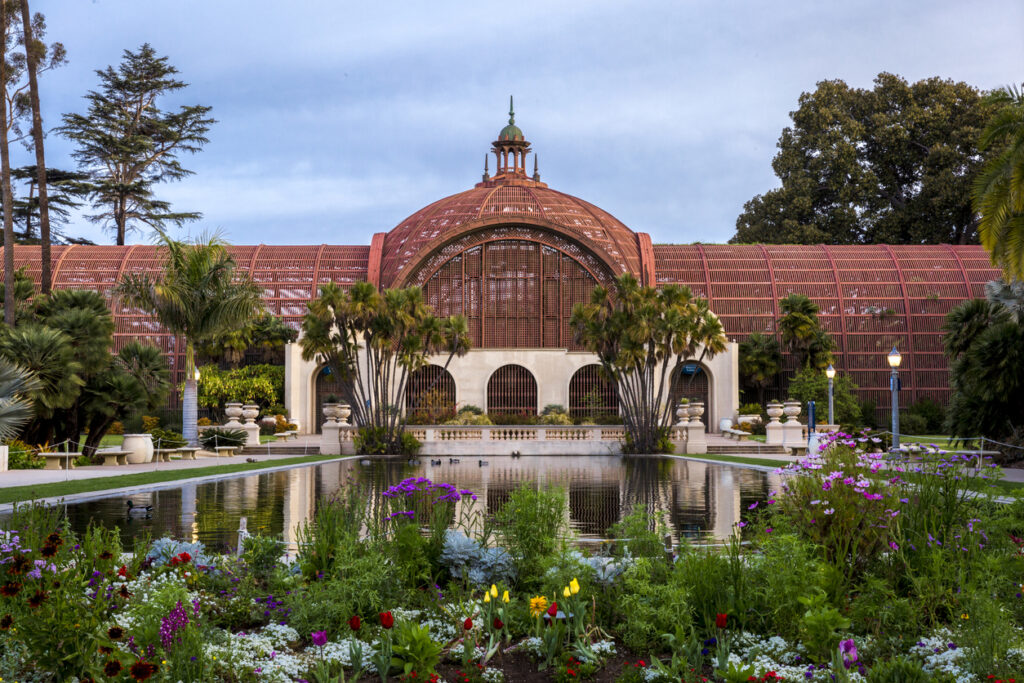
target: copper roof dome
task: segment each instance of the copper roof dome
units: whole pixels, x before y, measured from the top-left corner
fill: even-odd
[[[510,99],[510,124],[503,129],[491,147],[497,162],[494,178],[485,171],[482,181],[472,189],[443,198],[415,212],[385,235],[381,256],[381,287],[399,286],[430,253],[461,236],[485,227],[527,225],[546,229],[577,241],[607,265],[613,275],[625,272],[642,273],[640,237],[612,215],[586,201],[550,188],[541,181],[535,164],[533,176],[526,175],[526,154],[532,150],[516,125]]]

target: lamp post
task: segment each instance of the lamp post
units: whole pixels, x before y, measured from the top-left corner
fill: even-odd
[[[892,397],[892,448],[895,449],[899,448],[899,437],[898,392],[900,388],[900,384],[898,374],[898,368],[902,359],[901,355],[895,345],[886,357],[891,368],[890,386]]]
[[[828,422],[830,426],[835,424],[833,420],[834,412],[834,402],[833,398],[834,378],[837,372],[831,363],[825,370],[825,373],[828,379]]]

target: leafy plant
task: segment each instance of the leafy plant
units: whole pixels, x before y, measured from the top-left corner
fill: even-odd
[[[391,667],[400,669],[406,677],[415,671],[418,677],[427,677],[434,673],[439,662],[442,645],[432,639],[428,628],[410,621],[401,621],[395,624],[392,648]]]
[[[806,607],[801,623],[802,642],[815,662],[826,662],[830,660],[841,639],[840,631],[849,628],[851,622],[841,614],[837,608],[830,604],[824,591],[819,589],[812,593],[798,598],[799,602]]]
[[[188,444],[180,433],[164,429],[158,427],[151,430],[154,447],[158,448],[171,449],[180,448]]]
[[[209,450],[219,447],[226,447],[228,446],[238,448],[243,446],[246,442],[247,438],[247,434],[244,430],[236,429],[216,428],[211,428],[205,429],[199,439],[200,442],[205,449]]]
[[[516,573],[520,580],[539,576],[542,559],[553,554],[561,541],[565,528],[564,512],[566,503],[565,493],[561,488],[535,489],[524,483],[511,493],[507,502],[495,513],[495,531],[500,542],[509,551],[516,564]]]

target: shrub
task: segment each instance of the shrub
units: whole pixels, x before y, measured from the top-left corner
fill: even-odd
[[[485,585],[502,583],[511,584],[515,577],[515,568],[512,556],[502,547],[485,548],[459,531],[450,530],[446,532],[440,556],[440,562],[453,578],[464,580],[473,585]]]
[[[247,439],[247,434],[244,430],[238,429],[210,428],[203,431],[199,439],[204,448],[210,450],[220,446],[231,446],[238,448],[244,445]]]
[[[924,671],[921,665],[913,661],[901,657],[877,664],[870,669],[867,676],[868,683],[930,683],[934,680],[931,675]]]
[[[544,416],[554,413],[567,413],[567,411],[563,405],[559,404],[548,404],[541,410],[541,415]]]
[[[567,413],[561,412],[551,412],[543,415],[540,419],[540,424],[549,425],[572,425],[573,421]]]
[[[15,439],[7,442],[8,450],[8,466],[10,470],[21,469],[42,469],[45,464],[45,459],[37,454],[37,451],[27,444],[19,440]]]
[[[277,565],[283,553],[284,545],[280,540],[256,534],[247,536],[243,540],[243,558],[254,575],[259,579],[266,579]]]
[[[536,414],[524,412],[518,413],[503,413],[497,414],[489,412],[487,416],[493,425],[533,425],[538,424],[539,418]]]
[[[665,573],[649,558],[638,558],[621,576],[617,582],[619,592],[615,601],[617,611],[615,615],[616,627],[625,645],[635,652],[660,652],[664,646],[662,634],[675,632],[678,626],[687,631],[691,624],[689,617],[691,611],[686,584],[681,580],[665,580]]]
[[[143,415],[142,418],[142,430],[146,433],[152,433],[153,430],[159,428],[161,422],[159,417]]]
[[[899,430],[901,434],[915,436],[920,436],[929,433],[927,419],[923,416],[912,412],[900,415],[900,421]]]
[[[738,410],[738,415],[761,415],[763,408],[759,403],[747,403],[740,406]]]
[[[461,411],[453,418],[443,423],[449,425],[476,426],[488,426],[494,424],[487,415],[480,413],[475,413],[471,411]]]
[[[387,428],[382,427],[360,427],[353,438],[354,448],[358,454],[366,454],[379,455],[386,454],[412,456],[418,453],[422,445],[410,432],[403,432],[400,437],[399,453],[389,453],[387,442]]]
[[[510,494],[509,501],[495,513],[495,532],[500,542],[510,552],[516,563],[516,571],[521,580],[539,576],[543,559],[554,554],[565,531],[565,518],[564,513],[566,502],[565,492],[557,487],[544,490],[537,490],[523,483]]]
[[[462,413],[470,413],[476,415],[483,415],[484,411],[479,407],[475,405],[471,404],[467,404],[460,408],[459,408],[458,412],[461,416]]]
[[[208,417],[200,417],[197,421],[197,426],[210,426],[213,424],[212,420]]]
[[[428,679],[440,661],[440,655],[443,648],[442,644],[433,641],[427,627],[413,622],[404,620],[395,625],[394,634],[392,667],[397,666],[402,670],[402,675],[410,679],[413,673],[416,679],[423,678]]]
[[[180,448],[187,445],[187,441],[180,433],[163,429],[158,427],[152,430],[152,438],[155,448],[171,449]]]
[[[107,432],[108,434],[115,435],[123,435],[125,432],[124,424],[120,421],[114,421],[111,425]]]
[[[931,434],[937,434],[942,432],[945,415],[945,409],[938,402],[928,397],[922,397],[908,409],[907,413],[919,416],[925,420],[925,427],[922,433]]]

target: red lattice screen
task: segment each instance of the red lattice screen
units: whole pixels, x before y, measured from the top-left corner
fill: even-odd
[[[619,411],[619,403],[614,383],[607,378],[600,365],[592,364],[583,367],[576,371],[569,382],[569,412],[574,417],[597,417],[603,415],[617,415]]]
[[[507,415],[536,415],[538,411],[537,398],[537,383],[532,374],[524,367],[510,364],[498,368],[488,381],[487,390],[487,410],[488,414]]]
[[[443,367],[436,365],[428,365],[415,371],[409,376],[406,390],[405,405],[407,412],[420,411],[441,412],[450,411],[454,412],[456,404],[456,386],[452,375]]]

